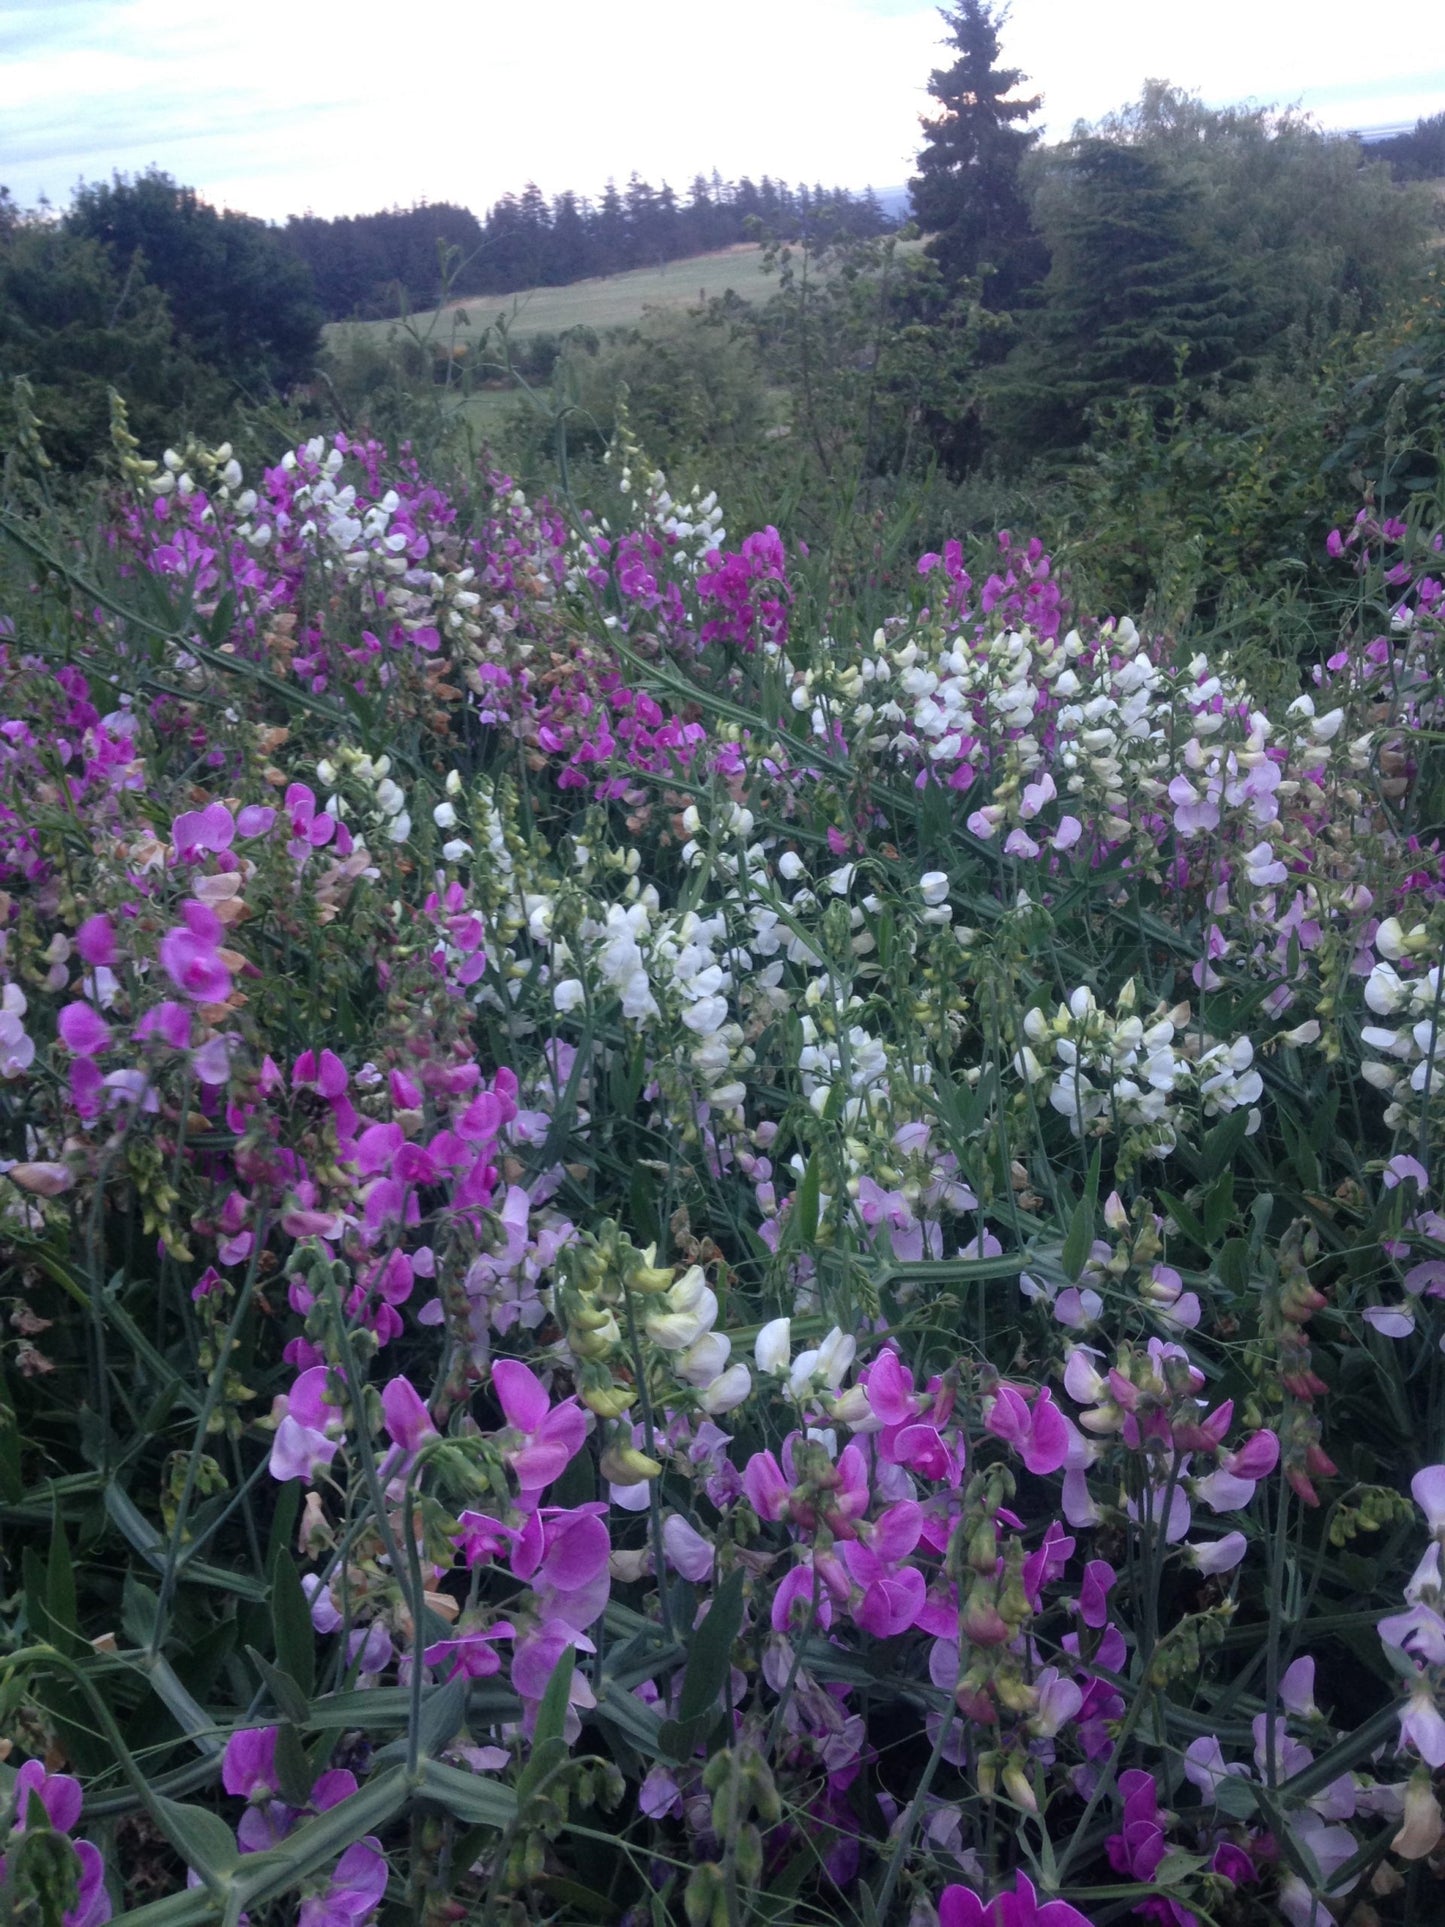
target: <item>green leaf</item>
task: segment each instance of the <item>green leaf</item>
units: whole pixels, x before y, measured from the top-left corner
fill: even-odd
[[[710,1611],[695,1632],[679,1698],[677,1718],[663,1723],[659,1733],[660,1744],[676,1759],[688,1759],[717,1719],[717,1701],[730,1673],[733,1648],[743,1618],[745,1574],[740,1567],[729,1574],[718,1588]]]
[[[1076,1282],[1081,1274],[1093,1243],[1100,1172],[1102,1146],[1096,1145],[1091,1162],[1083,1196],[1074,1210],[1062,1250],[1061,1261],[1064,1272],[1071,1283]]]
[[[159,1602],[155,1593],[141,1582],[133,1571],[128,1571],[124,1580],[122,1596],[122,1626],[127,1636],[136,1646],[150,1648],[158,1622]]]
[[[1247,1290],[1250,1272],[1251,1256],[1249,1242],[1240,1236],[1227,1240],[1220,1250],[1215,1261],[1215,1270],[1223,1287],[1234,1296],[1242,1296]]]
[[[302,1807],[307,1804],[316,1776],[312,1771],[296,1725],[288,1719],[279,1723],[275,1760],[278,1777],[278,1788],[283,1799],[292,1806]]]
[[[795,1209],[799,1242],[804,1247],[810,1247],[815,1242],[818,1230],[821,1181],[819,1155],[815,1153],[808,1159],[796,1196]]]
[[[46,1578],[46,1600],[52,1627],[51,1635],[60,1650],[72,1657],[88,1654],[92,1648],[79,1632],[77,1595],[68,1539],[62,1522],[57,1517],[53,1524]]]
[[[1247,1137],[1249,1122],[1249,1111],[1240,1107],[1227,1115],[1205,1135],[1201,1149],[1202,1174],[1206,1180],[1217,1176],[1232,1164]]]
[[[277,1713],[284,1719],[303,1726],[309,1723],[310,1709],[308,1697],[285,1669],[272,1664],[252,1645],[245,1649],[271,1694]]]
[[[216,1886],[238,1866],[241,1856],[230,1828],[220,1816],[205,1808],[153,1795],[155,1818],[178,1853],[209,1885]]]
[[[466,1719],[470,1682],[460,1677],[430,1689],[424,1695],[417,1728],[419,1753],[423,1757],[436,1757],[456,1736]],[[404,1736],[385,1747],[376,1757],[381,1760],[403,1759],[407,1756],[408,1739]]]
[[[1234,1196],[1234,1172],[1226,1167],[1220,1174],[1202,1201],[1203,1222],[1209,1243],[1213,1244],[1229,1224],[1233,1214]]]
[[[496,1781],[449,1766],[435,1760],[427,1760],[422,1767],[422,1784],[427,1794],[465,1824],[503,1830],[515,1821],[519,1807],[518,1795]]]
[[[1168,1213],[1180,1230],[1201,1250],[1208,1251],[1210,1240],[1204,1226],[1191,1209],[1171,1193],[1161,1189],[1158,1194]]]
[[[564,1731],[572,1678],[576,1663],[576,1648],[569,1645],[561,1655],[550,1677],[540,1705],[535,1727],[532,1750],[517,1782],[516,1795],[519,1808],[525,1808],[541,1784],[566,1757],[567,1748]]]
[[[272,1563],[270,1601],[276,1653],[280,1666],[297,1684],[303,1696],[308,1699],[314,1690],[316,1637],[306,1596],[301,1584],[299,1572],[290,1557],[283,1551]]]

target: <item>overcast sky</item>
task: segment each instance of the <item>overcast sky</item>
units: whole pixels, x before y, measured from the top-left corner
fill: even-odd
[[[66,203],[76,183],[157,165],[215,202],[276,219],[307,209],[330,215],[446,198],[481,209],[531,178],[549,195],[569,186],[589,195],[634,171],[682,189],[697,170],[884,188],[907,180],[943,29],[935,7],[910,0],[729,0],[683,9],[666,0],[467,0],[455,10],[378,5],[340,8],[283,0],[0,0],[0,177],[21,204]],[[1328,128],[1401,122],[1445,109],[1445,46],[1439,0],[1400,0],[1380,14],[1337,0],[1015,0],[1002,49],[1045,97],[1044,119],[1053,137],[1134,99],[1150,75],[1198,90],[1209,103],[1301,104]]]

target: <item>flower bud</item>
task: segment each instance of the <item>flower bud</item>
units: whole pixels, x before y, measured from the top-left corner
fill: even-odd
[[[608,1483],[621,1486],[633,1486],[660,1476],[662,1468],[658,1462],[634,1447],[614,1444],[607,1448],[600,1461],[600,1469],[603,1477]]]

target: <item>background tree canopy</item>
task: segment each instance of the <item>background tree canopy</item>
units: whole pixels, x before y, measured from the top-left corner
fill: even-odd
[[[118,175],[111,183],[80,188],[64,221],[68,232],[100,244],[121,277],[141,275],[166,296],[179,345],[237,385],[252,392],[281,391],[312,376],[322,320],[309,271],[274,229],[251,216],[215,208],[162,172],[150,171],[132,181]]]

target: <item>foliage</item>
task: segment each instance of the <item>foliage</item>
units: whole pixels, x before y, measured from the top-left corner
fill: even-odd
[[[229,451],[190,445],[149,464],[117,436],[124,483],[83,523],[7,505],[0,785],[0,1189],[7,1262],[0,1493],[7,1528],[0,1714],[11,1749],[5,1901],[83,1927],[124,1911],[142,1927],[250,1919],[701,1922],[1321,1924],[1359,1901],[1394,1924],[1432,1911],[1445,1719],[1440,1249],[1441,737],[1439,526],[1361,511],[1330,534],[1337,601],[1302,689],[1162,627],[1091,618],[1036,540],[925,552],[884,620],[829,594],[830,558],[790,552],[772,526],[730,536],[714,494],[669,489],[623,421],[596,513],[571,518],[494,471],[436,477],[374,442],[319,435],[249,481]]]
[[[1040,97],[1018,98],[1016,90],[1025,78],[1018,70],[999,67],[1001,24],[988,0],[963,0],[942,12],[957,59],[932,73],[928,90],[942,111],[922,123],[926,137],[910,189],[912,215],[929,238],[929,252],[948,285],[982,278],[985,305],[1005,311],[1042,278],[1048,259],[1032,229],[1019,178],[1024,158],[1040,137],[1020,126],[1039,110]]]
[[[1413,130],[1377,143],[1375,151],[1389,166],[1396,180],[1429,181],[1445,178],[1445,110],[1433,116],[1418,119]]]
[[[110,416],[109,389],[122,388],[131,398],[136,426],[151,444],[168,437],[180,423],[219,409],[221,398],[216,377],[174,343],[171,317],[163,293],[139,274],[116,272],[105,252],[96,244],[49,222],[17,218],[0,225],[0,433],[8,443],[14,433],[13,384],[22,378],[30,384],[33,406],[42,421],[50,459],[62,470],[80,469],[106,444]]]
[[[1295,113],[1239,107],[1207,108],[1196,97],[1158,81],[1147,83],[1139,102],[1102,121],[1096,136],[1147,152],[1194,192],[1200,233],[1229,260],[1245,286],[1249,319],[1242,345],[1251,353],[1288,366],[1344,331],[1369,327],[1414,279],[1432,222],[1429,196],[1394,187],[1385,168],[1350,138],[1323,132]],[[1047,204],[1059,185],[1040,168],[1038,217],[1048,226]]]
[[[736,183],[697,175],[684,202],[665,182],[659,190],[634,173],[622,191],[611,182],[598,202],[566,190],[548,202],[533,182],[519,195],[505,194],[481,219],[466,208],[444,202],[327,220],[312,214],[289,219],[285,238],[310,270],[328,318],[389,315],[402,306],[425,307],[438,297],[443,282],[460,297],[566,285],[734,246],[750,239],[759,225],[789,240],[875,236],[889,225],[873,194],[744,177]]]
[[[120,276],[139,272],[165,294],[182,348],[250,394],[280,391],[310,377],[318,348],[321,321],[308,272],[288,250],[279,234],[254,217],[209,206],[195,193],[154,168],[132,180],[119,175],[110,183],[80,187],[64,220],[69,232],[102,244]]]
[[[1145,148],[1092,137],[1075,141],[1056,165],[1062,178],[1046,231],[1052,261],[1042,300],[1000,390],[1005,406],[1022,411],[1034,438],[1047,442],[1078,443],[1091,409],[1132,396],[1152,396],[1164,405],[1170,393],[1240,365],[1245,298],[1225,253],[1200,236],[1201,195]]]

